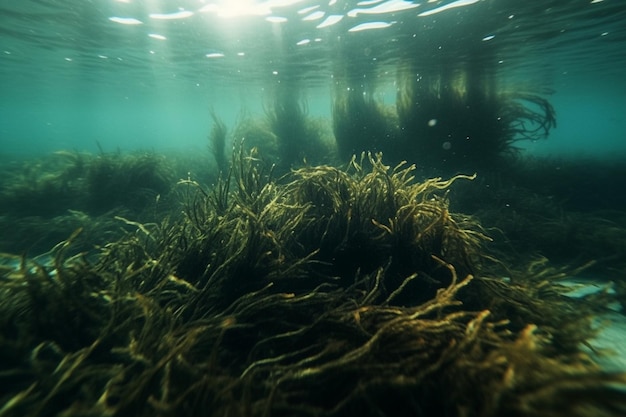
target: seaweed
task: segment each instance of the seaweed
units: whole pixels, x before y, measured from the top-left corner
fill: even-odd
[[[166,194],[175,182],[171,168],[157,155],[153,153],[140,153],[128,157],[117,154],[106,154],[102,153],[91,160],[86,169],[84,180],[85,191],[83,195],[85,199],[86,211],[98,214],[111,208],[122,205],[132,210],[139,210],[154,201],[157,195]]]
[[[138,218],[156,216],[158,211],[168,209],[167,196],[175,183],[175,164],[154,153],[139,153],[125,156],[120,153],[93,155],[61,151],[50,156],[22,162],[6,176],[0,182],[0,209],[3,213],[0,220],[3,232],[0,236],[0,250],[16,252],[29,251],[35,254],[45,251],[58,242],[63,240],[79,227],[86,231],[77,238],[85,245],[104,243],[109,239],[113,240],[120,237],[113,216],[118,215]]]
[[[278,145],[278,139],[267,124],[267,120],[255,118],[247,114],[242,114],[237,122],[233,131],[233,151],[242,147],[249,151],[253,149],[257,152],[260,157],[266,160],[276,162],[279,154]]]
[[[405,416],[622,416],[626,410],[626,374],[604,372],[582,348],[592,343],[595,301],[569,299],[558,280],[575,271],[556,268],[542,262],[529,263],[525,268],[511,268],[489,251],[490,238],[474,218],[449,212],[448,190],[471,176],[416,181],[414,165],[385,166],[380,154],[362,154],[343,167],[304,166],[276,179],[271,164],[242,147],[234,154],[229,171],[212,190],[189,178],[175,187],[184,213],[150,223],[118,218],[126,227],[125,236],[101,247],[98,257],[71,256],[75,235],[55,248],[51,262],[39,266],[22,257],[3,256],[8,262],[0,270],[1,353],[1,416],[143,416],[228,415]]]
[[[520,157],[503,169],[483,171],[476,181],[460,184],[453,191],[455,209],[470,214],[479,219],[483,226],[492,230],[497,245],[505,252],[519,258],[525,254],[540,254],[550,259],[551,263],[577,265],[594,260],[595,264],[589,272],[608,279],[610,268],[623,268],[626,250],[626,217],[621,209],[623,196],[615,191],[623,170],[613,164],[598,160],[526,157]],[[513,258],[509,257],[508,262],[514,262]]]

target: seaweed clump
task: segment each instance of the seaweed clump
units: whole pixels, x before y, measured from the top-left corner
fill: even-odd
[[[74,242],[83,241],[85,245],[90,245],[89,238],[98,243],[104,243],[111,238],[111,231],[117,231],[119,223],[114,220],[114,216],[123,216],[144,219],[154,216],[156,204],[163,196],[163,201],[176,182],[174,164],[153,153],[138,153],[129,155],[102,152],[97,155],[61,151],[47,157],[11,164],[2,167],[6,172],[0,181],[0,226],[4,232],[0,235],[0,251],[41,253],[65,238],[78,228],[82,228],[85,232]]]
[[[72,240],[56,247],[51,265],[39,265],[22,258],[17,267],[4,265],[0,281],[1,375],[0,416],[105,415],[119,416],[272,415],[309,416],[390,415],[413,416],[622,416],[626,410],[626,375],[603,372],[579,347],[593,335],[588,308],[564,297],[552,279],[560,274],[548,268],[522,268],[507,281],[496,277],[497,263],[486,254],[487,236],[471,218],[449,212],[446,192],[459,177],[415,182],[412,166],[385,167],[379,154],[354,158],[345,170],[326,166],[302,168],[277,181],[271,168],[253,154],[238,152],[231,171],[210,190],[188,179],[178,185],[185,216],[150,224],[125,221],[136,230],[105,246],[97,260],[65,256]]]

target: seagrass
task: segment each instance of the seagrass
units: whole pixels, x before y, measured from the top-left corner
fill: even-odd
[[[177,185],[181,214],[148,224],[121,217],[117,219],[131,230],[123,238],[101,246],[97,257],[69,252],[80,231],[51,250],[52,261],[44,264],[22,257],[4,256],[20,266],[0,268],[0,386],[0,416],[385,416],[620,416],[626,414],[626,375],[602,371],[583,347],[593,338],[593,298],[581,302],[565,297],[558,280],[567,272],[538,261],[525,267],[509,266],[489,252],[490,238],[473,218],[449,211],[448,191],[456,181],[472,180],[473,176],[416,181],[412,165],[385,166],[379,154],[364,154],[344,167],[303,167],[279,178],[256,153],[239,150],[228,173],[211,189],[189,178]]]

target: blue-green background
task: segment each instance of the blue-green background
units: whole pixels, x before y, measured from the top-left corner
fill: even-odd
[[[0,1],[0,155],[45,153],[61,149],[97,151],[99,145],[106,151],[140,149],[204,149],[211,124],[211,108],[231,127],[242,113],[261,114],[278,83],[291,82],[308,102],[309,114],[330,117],[332,88],[341,67],[363,68],[363,78],[375,76],[379,100],[391,105],[395,99],[394,83],[397,69],[406,57],[417,57],[426,63],[469,59],[463,54],[469,44],[494,49],[482,65],[494,71],[502,89],[522,88],[544,94],[556,108],[558,125],[547,141],[518,143],[528,152],[561,156],[577,155],[611,157],[626,155],[626,8],[624,0],[523,2],[504,0],[486,0],[470,2],[440,2],[378,1],[363,5],[347,1],[251,2],[269,7],[271,14],[224,17],[215,11],[201,11],[214,3],[216,10],[229,2],[154,0],[26,0],[16,2]],[[323,18],[311,21],[303,18],[314,11],[343,16],[340,23],[318,29]],[[366,22],[387,22],[388,28],[352,32],[348,29]],[[354,10],[384,5],[406,10],[354,14]],[[189,16],[178,19],[157,19],[155,13],[168,14],[191,11]],[[454,4],[458,6],[429,16],[418,16],[429,9]],[[143,24],[126,25],[115,22],[112,17],[136,18]],[[217,52],[224,56],[211,58],[206,55]],[[284,22],[272,22],[272,17],[284,18]],[[298,45],[305,38],[310,43]]]

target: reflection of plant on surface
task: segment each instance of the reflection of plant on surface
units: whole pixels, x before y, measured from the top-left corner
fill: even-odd
[[[345,160],[349,159],[351,155],[363,152],[382,152],[393,160],[402,160],[401,151],[397,142],[399,137],[397,117],[392,109],[383,105],[376,100],[374,91],[361,88],[355,83],[338,83],[335,89],[332,108],[333,128],[339,156]]]
[[[276,96],[271,105],[266,110],[266,118],[269,129],[276,135],[279,155],[279,166],[284,166],[288,170],[291,164],[301,162],[305,156],[302,152],[304,148],[303,144],[308,140],[309,133],[307,129],[307,110],[304,103],[298,100],[297,92],[288,88],[283,88],[276,91]]]
[[[213,122],[213,126],[209,135],[209,149],[216,161],[218,171],[224,175],[228,172],[229,167],[228,160],[228,156],[226,151],[227,137],[227,127],[212,109],[210,113]]]
[[[450,170],[486,168],[498,164],[504,154],[513,150],[513,144],[520,140],[534,140],[547,137],[550,130],[556,124],[554,110],[547,100],[537,95],[517,92],[511,93],[498,91],[492,78],[487,74],[477,74],[469,70],[452,70],[433,75],[409,73],[400,78],[401,87],[398,91],[397,109],[406,148],[417,161]]]
[[[626,408],[626,375],[603,373],[579,347],[591,336],[589,297],[583,304],[565,298],[555,280],[565,273],[536,262],[522,269],[509,265],[510,280],[499,279],[502,271],[486,251],[487,239],[474,220],[449,212],[446,192],[456,179],[415,182],[413,167],[386,167],[378,155],[353,159],[345,170],[326,166],[300,168],[279,182],[273,180],[272,169],[253,153],[237,152],[229,178],[222,178],[213,192],[188,179],[178,185],[185,216],[149,225],[126,221],[135,231],[118,241],[107,244],[93,264],[80,257],[66,259],[71,241],[57,246],[50,266],[41,266],[17,257],[18,267],[0,267],[0,350],[3,416],[93,415],[174,416],[214,415],[427,416],[621,416]]]
[[[322,121],[309,118],[306,102],[300,99],[296,88],[289,88],[289,86],[282,86],[276,91],[274,100],[266,110],[266,121],[270,131],[277,137],[278,165],[279,171],[286,172],[290,167],[302,165],[305,160],[310,163],[317,164],[332,160],[332,148],[324,136]]]
[[[468,63],[465,67],[437,66],[418,70],[419,65],[409,65],[398,72],[396,105],[394,109],[385,106],[376,100],[376,75],[366,72],[359,78],[349,72],[336,81],[332,107],[334,132],[339,154],[346,161],[350,155],[364,151],[382,151],[390,161],[406,160],[439,172],[454,173],[466,170],[474,171],[501,165],[503,157],[515,150],[513,145],[518,141],[545,138],[556,123],[554,110],[546,99],[532,93],[500,91],[496,83],[495,76],[479,65]]]
[[[235,147],[242,146],[249,150],[256,149],[261,157],[276,164],[278,173],[286,173],[290,169],[310,163],[318,164],[324,162],[329,162],[335,159],[334,146],[324,120],[308,117],[306,103],[298,99],[293,92],[284,92],[280,89],[276,98],[265,110],[265,118],[257,119],[243,115],[235,127],[233,134],[233,142]]]

